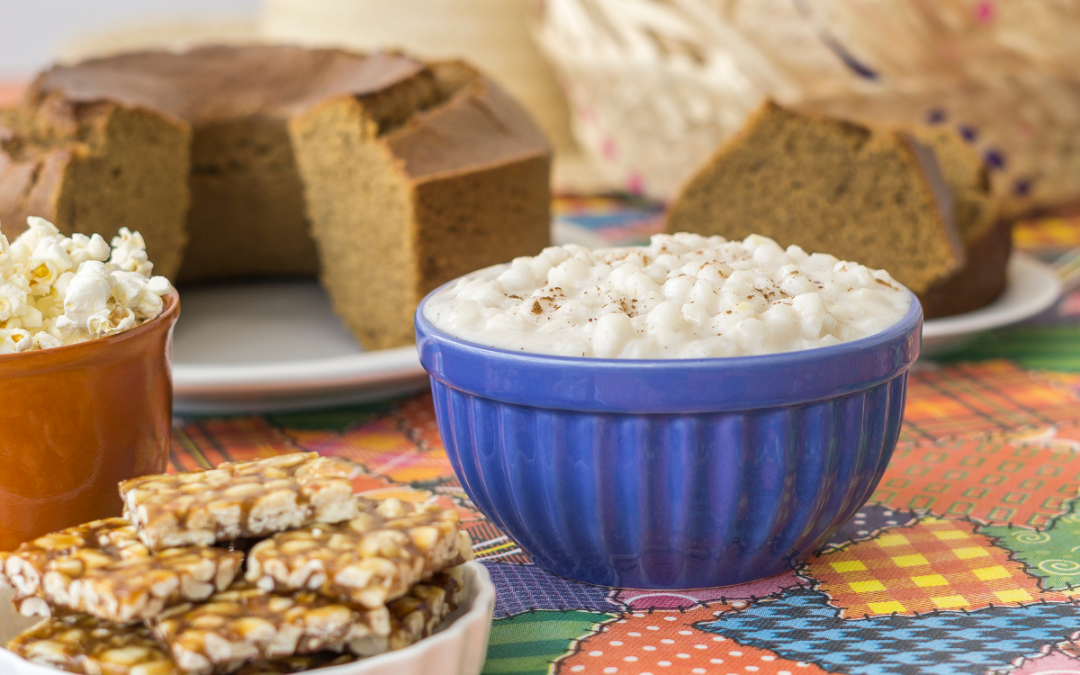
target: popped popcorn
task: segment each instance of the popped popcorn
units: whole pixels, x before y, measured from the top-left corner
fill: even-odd
[[[11,243],[0,231],[0,354],[59,347],[123,332],[157,317],[163,309],[163,296],[171,292],[171,284],[162,276],[152,276],[153,264],[148,260],[142,235],[122,227],[109,244],[99,234],[63,236],[53,224],[43,218],[29,217],[27,230]]]
[[[434,326],[455,337],[506,350],[580,357],[639,359],[706,358],[766,354],[830,346],[880,333],[901,320],[909,310],[913,296],[885,272],[823,254],[808,254],[796,245],[785,249],[766,237],[752,235],[741,241],[682,233],[654,235],[649,246],[591,250],[573,245],[546,248],[541,254],[475,272],[442,289],[424,304],[425,316]]]

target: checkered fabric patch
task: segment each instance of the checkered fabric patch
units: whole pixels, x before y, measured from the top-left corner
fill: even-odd
[[[1068,603],[1032,603],[1024,606],[996,607],[969,612],[943,611],[917,617],[900,615],[871,617],[852,620],[840,618],[821,592],[799,589],[777,599],[760,602],[740,612],[721,614],[715,622],[696,624],[696,628],[721,634],[744,644],[773,650],[780,657],[814,663],[831,672],[852,675],[977,675],[1011,670],[1021,658],[1041,655],[1058,644],[1080,640],[1077,621],[1078,607]],[[718,675],[730,672],[717,669]]]
[[[912,526],[890,529],[875,539],[856,543],[846,548],[814,558],[806,566],[806,574],[820,581],[818,588],[829,596],[831,605],[842,610],[841,617],[848,619],[894,614],[913,615],[938,610],[972,610],[997,605],[1016,605],[1040,600],[1065,601],[1069,594],[1040,591],[1036,579],[1026,574],[1022,563],[1010,559],[1009,551],[994,546],[991,539],[974,532],[976,525],[971,522],[928,518]]]

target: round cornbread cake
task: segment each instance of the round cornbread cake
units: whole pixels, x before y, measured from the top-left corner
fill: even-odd
[[[412,312],[426,292],[464,273],[514,257],[538,253],[549,242],[549,146],[541,131],[517,103],[474,68],[459,62],[425,63],[398,53],[358,54],[339,50],[259,45],[206,47],[184,52],[128,53],[50,69],[37,77],[19,106],[0,112],[0,219],[10,237],[19,234],[28,215],[46,217],[64,233],[97,232],[108,238],[124,227],[144,233],[159,273],[182,282],[319,275],[337,310],[365,348],[385,348],[412,343]]]

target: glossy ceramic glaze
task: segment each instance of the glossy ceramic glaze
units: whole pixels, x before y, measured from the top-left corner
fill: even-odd
[[[76,524],[122,513],[116,483],[134,476],[162,472],[166,467],[170,437],[172,392],[170,367],[172,331],[179,313],[179,299],[175,293],[165,297],[165,309],[159,317],[135,329],[114,336],[63,347],[0,356],[0,550],[8,550],[30,538]]]
[[[896,443],[902,421],[908,370],[918,356],[922,311],[916,300],[902,321],[880,335],[826,348],[763,356],[692,360],[603,360],[525,354],[492,349],[455,339],[434,328],[417,310],[416,330],[421,362],[431,376],[439,429],[458,478],[475,504],[548,571],[583,582],[632,588],[684,589],[732,585],[784,572],[802,561],[865,503],[878,483]]]

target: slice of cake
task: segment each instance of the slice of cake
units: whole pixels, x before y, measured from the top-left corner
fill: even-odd
[[[958,134],[948,127],[940,126],[927,126],[911,129],[911,133],[923,143],[932,148],[954,205],[954,220],[965,247],[969,248],[989,233],[998,219],[998,209],[991,192],[989,175],[978,153]]]
[[[170,115],[147,108],[106,101],[79,103],[57,96],[33,95],[19,109],[0,111],[0,224],[10,240],[26,229],[26,216],[41,216],[54,223],[64,234],[99,233],[108,241],[123,228],[141,232],[148,243],[148,257],[155,262],[155,273],[172,278],[178,270],[187,237],[183,228],[189,204],[188,175],[191,131],[186,123]]]
[[[671,207],[667,223],[668,232],[687,231],[739,240],[754,232],[774,239],[782,245],[798,245],[810,252],[823,252],[885,270],[918,295],[962,269],[967,256],[953,217],[952,199],[932,150],[908,134],[888,129],[876,129],[838,120],[798,114],[769,102],[689,181]]]
[[[426,68],[380,91],[331,98],[289,122],[322,266],[321,276],[336,309],[366,348],[376,349],[410,344],[413,340],[412,315],[420,300],[435,287],[462,274],[519,256],[535,254],[548,245],[550,152],[539,130],[520,107],[493,84],[463,63],[445,63]]]
[[[930,319],[967,312],[982,307],[996,299],[1006,289],[1007,269],[1012,246],[1012,222],[999,216],[998,205],[992,195],[988,173],[978,153],[956,133],[947,127],[936,126],[913,129],[914,135],[933,148],[945,182],[953,199],[955,223],[965,246],[968,262],[946,278],[936,282],[919,295],[926,318]]]

